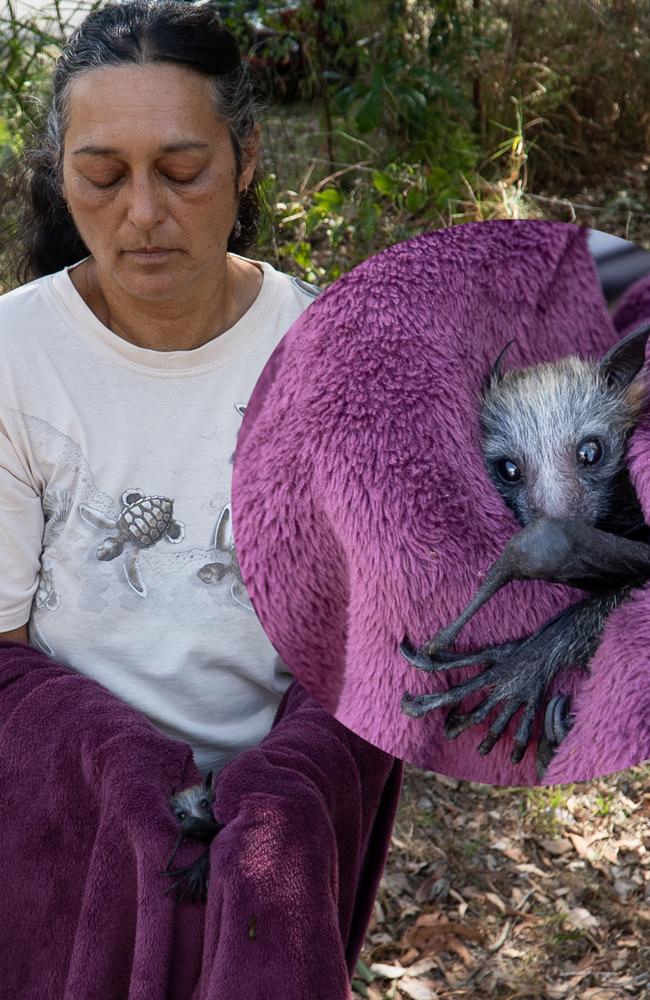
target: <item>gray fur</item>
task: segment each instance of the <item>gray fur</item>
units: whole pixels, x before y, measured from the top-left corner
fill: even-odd
[[[483,450],[489,473],[498,491],[524,525],[541,515],[563,518],[580,516],[594,527],[606,523],[616,504],[618,478],[623,469],[627,439],[639,416],[638,393],[608,378],[601,364],[570,357],[558,361],[493,375],[483,397],[481,417],[483,433]],[[581,466],[576,457],[580,443],[591,439],[599,441],[603,448],[603,459],[593,466]],[[522,477],[519,483],[504,483],[496,471],[497,462],[505,458],[512,460],[521,469]]]
[[[172,810],[181,823],[189,817],[203,820],[212,821],[212,809],[214,802],[214,792],[212,786],[212,772],[210,772],[203,782],[176,792],[170,798],[170,803]]]

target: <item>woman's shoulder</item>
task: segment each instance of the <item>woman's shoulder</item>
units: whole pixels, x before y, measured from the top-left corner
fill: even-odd
[[[264,277],[264,292],[267,296],[272,292],[277,304],[281,307],[290,303],[298,307],[299,312],[305,308],[320,294],[321,290],[317,286],[313,285],[294,275],[282,271],[269,262],[253,258],[242,258],[262,269]]]
[[[19,286],[0,295],[0,337],[3,341],[10,340],[15,336],[23,337],[28,333],[42,329],[43,322],[54,309],[49,290],[52,276],[48,275]]]
[[[285,295],[297,297],[300,300],[306,300],[306,304],[308,304],[321,293],[321,289],[294,275],[279,270],[267,262],[263,262],[263,266],[267,274],[272,274],[275,281],[283,288]]]
[[[296,276],[290,275],[292,276],[287,275],[292,285],[297,289],[299,294],[304,297],[310,302],[322,293],[322,289],[317,286],[306,281]]]

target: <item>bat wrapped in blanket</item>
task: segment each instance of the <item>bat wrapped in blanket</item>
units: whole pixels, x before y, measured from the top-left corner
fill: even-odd
[[[204,901],[206,897],[209,874],[210,846],[211,842],[223,826],[214,820],[212,811],[214,803],[213,772],[209,771],[203,782],[179,791],[173,791],[169,801],[170,806],[180,825],[180,831],[172,853],[162,874],[175,879],[165,892],[175,891],[180,899],[187,898],[193,902],[197,899]],[[171,865],[181,844],[187,839],[201,841],[209,845],[196,861],[179,869],[172,869]]]
[[[417,649],[406,638],[399,649],[410,663],[428,673],[483,664],[483,671],[451,689],[431,695],[404,695],[401,708],[413,718],[446,706],[453,706],[444,728],[450,739],[498,711],[478,752],[487,755],[519,709],[524,709],[514,737],[513,763],[522,760],[550,683],[562,667],[587,665],[597,648],[607,616],[638,586],[650,578],[650,533],[625,467],[627,441],[644,408],[645,390],[641,374],[650,324],[646,324],[619,341],[599,362],[572,357],[500,373],[498,358],[481,400],[482,451],[492,483],[523,526],[487,573],[482,585],[458,618]],[[590,595],[553,617],[532,635],[467,653],[449,651],[465,624],[504,584],[522,578],[566,583],[588,591]],[[557,696],[547,705],[537,762],[540,777],[570,727],[567,696]],[[486,688],[489,695],[471,711],[461,715],[456,707],[466,696]]]

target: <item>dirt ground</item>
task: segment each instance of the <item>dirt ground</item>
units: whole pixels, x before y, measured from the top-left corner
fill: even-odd
[[[505,789],[459,781],[408,767],[390,854],[358,972],[354,996],[373,1000],[481,1000],[616,1000],[629,997],[650,998],[650,764],[590,783],[534,789]]]

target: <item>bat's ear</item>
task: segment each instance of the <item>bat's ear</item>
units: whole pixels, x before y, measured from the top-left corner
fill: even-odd
[[[212,788],[213,771],[211,770],[205,777],[204,781],[203,786],[206,791],[210,791]]]
[[[501,377],[500,364],[503,357],[510,347],[515,342],[514,339],[508,342],[500,352],[492,366],[488,381],[488,385],[494,381],[498,382]]]
[[[640,371],[645,361],[646,344],[650,333],[650,323],[647,323],[626,336],[611,348],[601,360],[599,369],[607,384],[613,387],[626,387]]]

